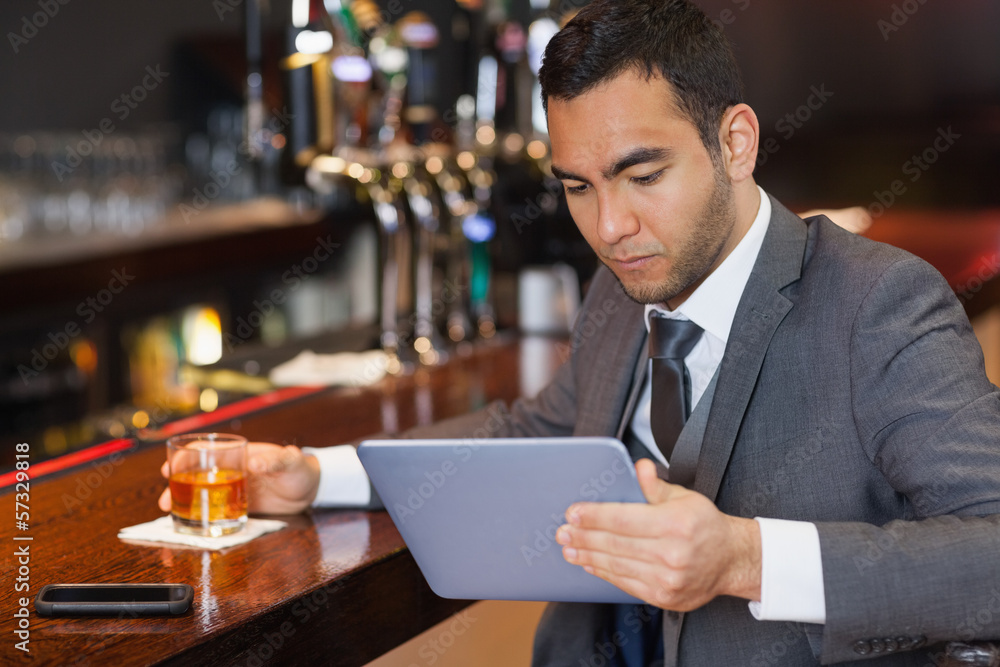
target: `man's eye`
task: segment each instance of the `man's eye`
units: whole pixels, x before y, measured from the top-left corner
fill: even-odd
[[[564,185],[565,189],[568,195],[579,195],[584,194],[589,187],[586,183],[582,185],[574,186]]]
[[[633,177],[631,180],[635,183],[641,185],[650,185],[656,182],[664,174],[663,170],[660,170],[651,174],[643,176],[637,177]]]

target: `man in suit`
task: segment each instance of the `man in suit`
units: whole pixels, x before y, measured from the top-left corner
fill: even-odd
[[[743,101],[738,70],[726,39],[701,12],[684,0],[596,0],[550,42],[540,76],[548,113],[554,174],[563,181],[574,220],[605,266],[593,280],[573,334],[571,357],[540,396],[409,432],[407,436],[476,436],[488,421],[491,436],[617,435],[630,446],[649,505],[579,503],[570,508],[558,536],[565,558],[650,603],[646,606],[550,604],[536,635],[534,663],[540,666],[619,665],[805,665],[867,661],[882,665],[928,665],[930,647],[942,640],[1000,638],[1000,392],[985,379],[982,354],[960,305],[938,273],[906,252],[850,235],[820,216],[803,221],[761,191],[753,179],[759,136],[758,119]],[[350,447],[304,455],[295,448],[260,447],[250,467],[268,478],[257,511],[298,511],[316,500],[344,504],[375,504]],[[668,456],[654,431],[663,406],[654,401],[647,341],[652,316],[695,323],[699,330],[683,357],[690,415]]]
[[[554,174],[563,180],[574,221],[619,284],[606,273],[595,280],[592,299],[616,303],[615,290],[702,326],[704,337],[685,359],[694,393],[718,370],[717,383],[697,455],[685,457],[683,434],[670,459],[670,481],[692,480],[690,491],[656,481],[652,465],[637,466],[650,506],[583,504],[570,508],[558,538],[566,558],[658,607],[683,613],[663,617],[666,664],[805,664],[879,657],[887,663],[926,663],[914,650],[947,638],[1000,636],[1000,617],[965,628],[981,609],[1000,608],[1000,597],[980,582],[1000,580],[999,562],[987,556],[1000,544],[1000,397],[984,376],[982,356],[960,307],[938,274],[910,255],[842,233],[823,219],[803,223],[761,194],[752,177],[759,133],[754,112],[743,103],[738,71],[724,38],[687,2],[593,2],[549,44],[540,76],[548,112]],[[602,405],[615,405],[629,384],[614,367],[634,368],[641,340],[608,341],[602,332],[577,345],[573,398],[555,412],[574,414],[577,434],[607,432],[608,424],[586,424]],[[547,664],[579,664],[557,660],[583,623],[628,630],[607,611],[561,607],[546,615],[535,656]],[[651,309],[621,301],[614,325],[641,338],[643,318]],[[624,403],[625,439],[642,438],[642,399],[634,410]],[[754,615],[795,624],[757,621],[739,598],[756,601]],[[725,348],[720,363],[712,359],[712,343]],[[749,520],[757,515],[796,523]],[[740,270],[755,255],[749,277]]]

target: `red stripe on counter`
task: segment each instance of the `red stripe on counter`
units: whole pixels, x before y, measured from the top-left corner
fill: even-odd
[[[133,446],[133,439],[122,438],[104,443],[31,465],[28,471],[31,481],[44,475],[64,470],[71,467],[97,459],[115,452],[127,449]],[[0,475],[0,488],[14,484],[16,480],[17,470]]]
[[[262,395],[249,398],[224,406],[212,412],[198,414],[169,423],[155,431],[144,431],[140,433],[144,438],[163,439],[179,433],[195,432],[215,423],[242,416],[248,413],[320,392],[328,388],[324,386],[285,387]],[[35,464],[30,465],[29,474],[31,479],[79,465],[131,447],[134,441],[128,437],[104,443]],[[15,484],[17,470],[0,475],[0,488]]]
[[[164,439],[173,435],[199,431],[212,424],[241,416],[251,412],[273,406],[285,402],[320,392],[329,388],[325,386],[304,386],[300,387],[289,387],[272,391],[262,395],[245,399],[223,406],[212,412],[196,414],[167,424],[155,431],[145,431],[140,434],[143,438],[152,437],[156,439]]]

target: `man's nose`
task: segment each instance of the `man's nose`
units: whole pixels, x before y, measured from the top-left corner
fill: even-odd
[[[639,229],[638,221],[631,209],[623,198],[612,193],[606,193],[598,199],[598,235],[601,241],[608,245],[614,245],[626,238],[637,233]]]

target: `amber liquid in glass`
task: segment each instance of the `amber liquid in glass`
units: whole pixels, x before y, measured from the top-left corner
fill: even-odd
[[[172,513],[178,527],[190,529],[183,531],[201,534],[223,535],[240,530],[246,522],[247,507],[246,478],[241,471],[229,469],[213,469],[173,473],[169,482],[172,499]]]

